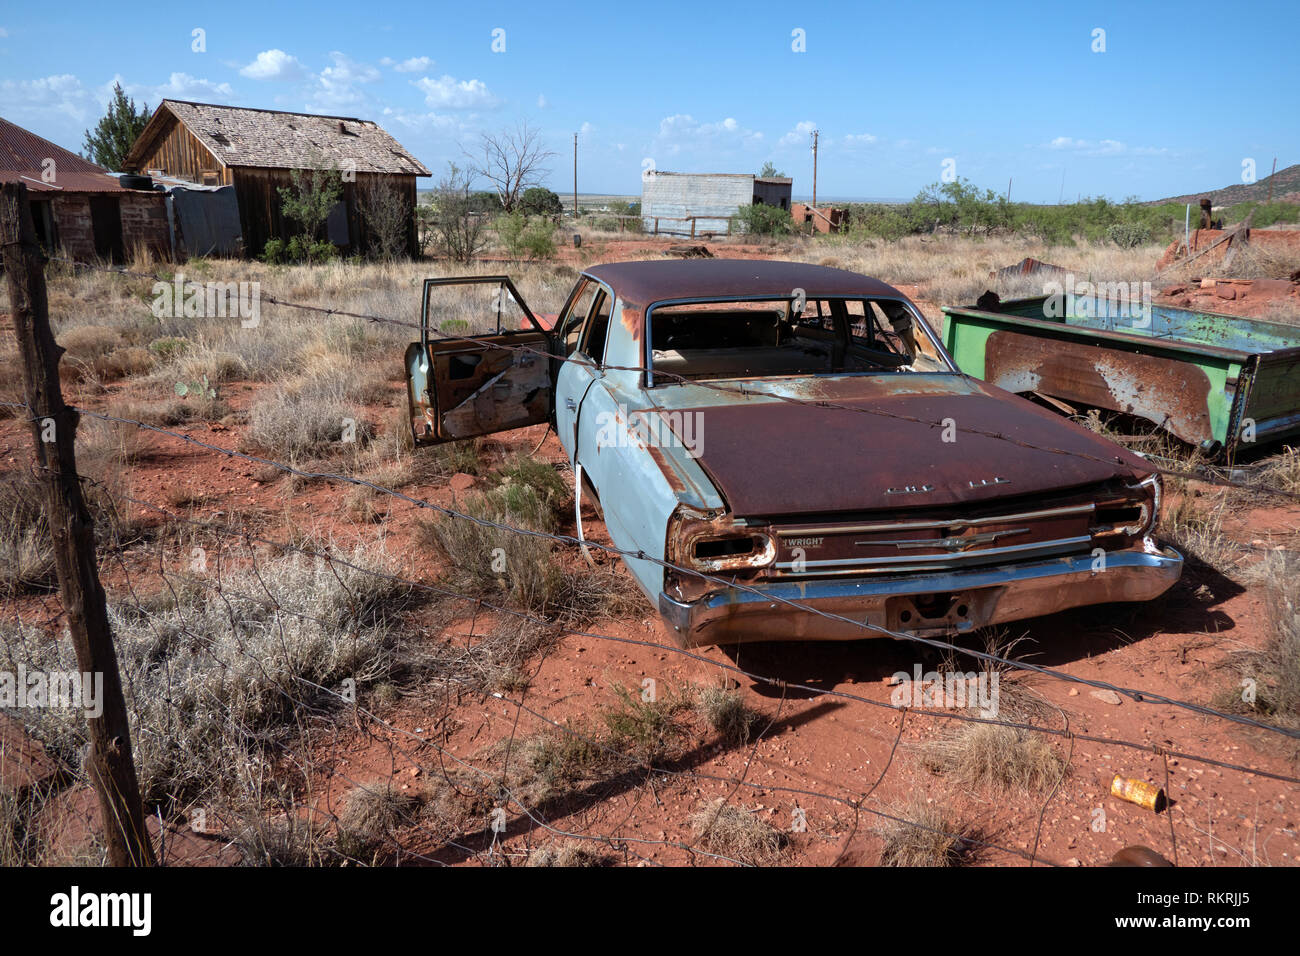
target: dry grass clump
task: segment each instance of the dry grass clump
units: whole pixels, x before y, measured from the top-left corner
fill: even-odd
[[[531,867],[551,867],[574,868],[601,867],[610,865],[613,859],[589,841],[577,840],[567,840],[560,843],[554,843],[532,850],[528,856],[526,866]]]
[[[454,589],[479,596],[503,596],[511,606],[539,614],[557,610],[565,588],[565,574],[553,555],[554,545],[550,538],[509,529],[516,528],[549,534],[554,528],[553,510],[535,490],[521,487],[505,494],[473,494],[457,509],[467,517],[441,516],[422,523],[426,543],[434,546],[446,562],[445,579]]]
[[[968,862],[975,846],[967,840],[976,836],[939,803],[928,803],[921,796],[915,796],[909,802],[888,808],[886,812],[898,819],[884,819],[875,830],[884,841],[879,865],[895,867],[953,867]]]
[[[1240,573],[1241,546],[1223,530],[1229,501],[1226,496],[1219,499],[1217,503],[1206,504],[1194,489],[1186,488],[1178,498],[1163,508],[1159,523],[1159,535],[1172,543],[1186,555],[1230,578]]]
[[[1286,446],[1280,452],[1263,463],[1259,476],[1259,482],[1293,493],[1300,493],[1300,448]]]
[[[56,584],[55,565],[46,510],[47,506],[45,482],[29,471],[7,473],[0,482],[0,594],[11,595],[28,591],[49,589]]]
[[[127,397],[116,397],[109,402],[105,412],[115,417],[164,428],[169,428],[195,421],[219,421],[231,413],[230,407],[222,400],[207,394],[195,394],[184,399],[174,398],[159,400],[140,400]]]
[[[29,465],[0,474],[0,596],[50,589],[56,585],[55,565],[47,513],[47,480]],[[79,472],[88,478],[82,484],[83,495],[95,523],[96,541],[101,548],[115,549],[135,538],[136,528],[119,514],[117,502],[126,489],[122,466],[138,456],[141,438],[127,427],[92,419],[83,419],[78,427],[76,454]]]
[[[358,689],[387,678],[400,666],[395,615],[412,599],[408,587],[349,567],[290,555],[264,561],[258,568],[223,573],[219,599],[211,589],[178,578],[151,602],[114,601],[109,608],[132,726],[136,764],[145,800],[165,803],[229,792],[239,783],[266,771],[265,748],[283,739],[300,709],[326,710],[338,704],[338,688],[350,678]],[[0,654],[49,670],[72,669],[67,642],[45,640],[38,632],[5,624],[0,625]],[[70,732],[53,709],[30,728],[41,741],[71,763],[75,763],[81,731]],[[345,556],[351,563],[381,571],[387,564],[381,553],[359,549]]]
[[[609,745],[620,752],[628,754],[641,764],[654,764],[672,753],[684,731],[677,721],[678,714],[689,706],[689,700],[667,690],[661,695],[645,689],[635,692],[621,685],[614,686],[615,704],[600,713],[606,727]]]
[[[552,538],[570,507],[571,493],[567,482],[552,465],[522,456],[507,461],[487,478],[484,490],[472,494],[456,509],[466,517],[443,516],[421,523],[424,540],[446,560],[446,581],[457,590],[479,596],[500,596],[514,608],[556,617],[573,627],[599,616],[619,616],[639,608],[639,594],[630,577],[615,570],[574,572],[560,564],[562,551]]]
[[[585,725],[570,726],[552,733],[542,734],[526,739],[519,745],[522,768],[518,791],[533,801],[543,800],[571,790],[580,783],[609,775],[612,768],[618,768],[617,756],[607,751],[595,740],[594,731]]]
[[[966,723],[957,731],[920,745],[923,763],[933,772],[940,773],[964,787],[990,790],[1002,793],[1028,792],[1043,793],[1057,786],[1068,766],[1041,734],[995,724]]]
[[[367,786],[359,786],[350,793],[338,822],[337,849],[345,856],[363,863],[374,864],[382,862],[395,845],[395,831],[414,822],[420,801],[417,795],[400,790],[387,780]]]
[[[269,456],[288,462],[356,451],[373,437],[373,427],[362,419],[360,409],[345,400],[343,390],[336,383],[324,382],[306,382],[296,387],[279,387],[270,395],[260,399],[250,408],[248,429],[245,438],[249,445]]]
[[[726,803],[722,797],[701,807],[689,818],[688,822],[703,848],[708,851],[741,863],[754,866],[769,865],[777,860],[789,842],[787,835],[759,816],[757,811]]]
[[[1300,728],[1300,582],[1300,562],[1287,553],[1273,552],[1252,569],[1252,579],[1266,594],[1267,632],[1263,648],[1237,652],[1230,661],[1239,672],[1242,683],[1221,697],[1219,703],[1232,710],[1260,715],[1272,723],[1289,728]]]
[[[647,768],[658,764],[678,753],[685,732],[677,717],[690,704],[683,696],[669,693],[655,700],[647,700],[623,687],[614,687],[615,703],[598,711],[596,720],[590,723],[573,724],[529,738],[517,745],[522,758],[518,765],[516,791],[535,802],[571,792],[578,785],[605,779],[621,773],[645,773]]]
[[[241,852],[242,865],[254,867],[315,867],[336,865],[342,860],[328,840],[324,827],[309,816],[302,814],[291,798],[281,797],[274,801],[285,805],[280,812],[272,814],[266,809],[271,805],[262,794],[251,791],[243,796],[243,804],[233,814],[235,821],[231,829],[232,844]]]
[[[739,689],[720,687],[707,687],[701,689],[696,699],[696,708],[725,745],[732,746],[746,746],[763,721],[763,715],[748,705]]]

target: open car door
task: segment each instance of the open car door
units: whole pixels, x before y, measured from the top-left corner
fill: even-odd
[[[405,358],[411,426],[416,445],[432,445],[547,422],[552,414],[553,386],[550,357],[553,352],[552,339],[506,276],[467,276],[424,280],[420,341],[407,347]],[[495,334],[458,335],[466,325],[495,327]],[[472,287],[456,291],[458,301],[453,308],[443,303],[449,286]],[[431,315],[448,315],[441,323],[431,322]],[[454,324],[460,327],[451,332],[444,326]],[[460,316],[475,316],[468,323]]]

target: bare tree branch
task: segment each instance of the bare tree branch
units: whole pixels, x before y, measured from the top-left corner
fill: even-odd
[[[541,184],[549,171],[545,164],[556,154],[545,149],[540,131],[530,127],[525,120],[512,129],[506,129],[499,133],[481,133],[478,156],[465,151],[472,172],[490,183],[506,212],[512,212],[519,206],[523,192],[527,189]]]

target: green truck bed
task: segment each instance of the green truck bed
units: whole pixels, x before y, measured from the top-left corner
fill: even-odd
[[[944,341],[961,370],[1017,394],[1038,393],[1072,404],[1129,413],[1152,422],[1212,456],[1235,460],[1243,443],[1268,442],[1300,434],[1300,328],[1284,324],[1163,306],[1134,307],[1095,297],[1067,297],[1068,308],[1043,296],[1002,302],[984,310],[977,307],[945,307]]]

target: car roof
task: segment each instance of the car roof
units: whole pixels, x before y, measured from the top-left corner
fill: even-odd
[[[787,298],[797,289],[803,289],[807,298],[853,296],[902,298],[902,293],[884,282],[850,271],[805,263],[772,260],[720,259],[662,259],[603,264],[585,270],[584,274],[608,284],[625,302],[642,307],[665,300],[741,296]]]

